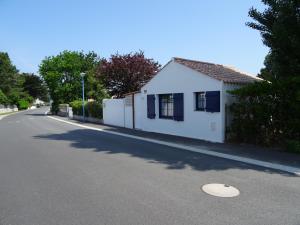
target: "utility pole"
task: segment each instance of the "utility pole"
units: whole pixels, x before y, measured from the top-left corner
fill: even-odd
[[[82,108],[83,118],[83,122],[85,122],[85,106],[84,106],[85,104],[84,99],[85,101],[84,90],[84,78],[86,74],[84,73],[80,73],[80,75],[82,79]]]

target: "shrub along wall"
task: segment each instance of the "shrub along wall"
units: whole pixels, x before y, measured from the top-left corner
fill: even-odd
[[[238,101],[230,107],[234,117],[229,134],[231,140],[242,142],[260,144],[270,146],[279,145],[284,146],[291,151],[300,151],[300,89],[300,78],[296,78],[273,83],[267,82],[260,82],[248,85],[238,90],[229,91],[237,97]]]
[[[92,101],[90,102],[85,102],[84,109],[85,107],[85,116],[87,117],[91,117],[95,118],[102,119],[103,115],[103,113],[102,104],[96,101]],[[74,115],[78,115],[82,116],[83,112],[82,111],[82,102],[81,100],[77,100],[70,103],[71,108],[72,106],[73,113]]]
[[[20,99],[18,102],[18,109],[20,110],[24,110],[29,108],[30,104],[26,99]]]

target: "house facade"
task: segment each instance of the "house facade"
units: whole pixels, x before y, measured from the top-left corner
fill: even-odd
[[[130,94],[124,98],[124,125],[116,124],[118,125],[130,128],[139,129],[145,131],[161,133],[193,138],[214,142],[225,142],[225,132],[230,116],[227,108],[234,100],[232,96],[226,91],[238,88],[247,83],[255,82],[257,78],[248,75],[231,68],[221,65],[184,59],[178,58],[173,58],[170,62],[165,65],[147,84],[142,87],[139,93],[134,93]],[[105,105],[114,104],[113,100],[104,100],[104,119],[104,123],[111,124],[109,121],[114,121],[113,117],[106,115],[105,111],[110,110]],[[120,107],[119,111],[121,116],[122,107]]]

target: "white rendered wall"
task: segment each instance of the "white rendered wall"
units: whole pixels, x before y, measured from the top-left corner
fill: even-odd
[[[143,125],[142,121],[143,123],[144,112],[143,101],[141,97],[141,94],[139,93],[134,95],[135,111],[135,129],[137,129],[141,130],[143,126]]]
[[[18,111],[18,110],[17,106],[5,106],[0,104],[0,114],[5,113],[14,112]]]
[[[125,125],[125,113],[124,108],[125,110],[124,103],[124,99],[104,99],[103,102],[103,123],[106,124],[116,126],[124,127]]]
[[[142,107],[140,108],[142,116],[141,123],[142,130],[194,138],[215,142],[224,142],[225,135],[223,126],[224,112],[224,99],[226,96],[222,96],[222,82],[209,77],[206,75],[201,74],[189,68],[172,61],[164,68],[150,81],[141,89],[141,97]],[[159,119],[159,109],[158,94],[166,94],[168,93],[184,93],[184,121],[176,121],[168,119]],[[195,99],[194,92],[199,92],[202,91],[221,91],[221,106],[220,108],[221,112],[212,113],[203,111],[195,111]],[[147,94],[156,94],[156,119],[147,119]]]
[[[132,130],[133,126],[133,120],[132,103],[133,105],[132,99],[132,95],[129,95],[124,98],[124,118],[125,122],[124,126],[127,128],[131,128]]]

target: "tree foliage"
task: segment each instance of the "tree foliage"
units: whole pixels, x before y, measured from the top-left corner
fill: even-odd
[[[127,93],[137,91],[148,81],[156,74],[160,67],[159,63],[151,59],[145,58],[144,53],[140,51],[135,53],[121,55],[117,54],[111,56],[109,60],[103,59],[97,68],[97,76],[103,83],[107,89],[110,95],[118,97],[123,97]]]
[[[0,88],[0,105],[7,105],[9,102],[8,98],[6,96],[2,91]]]
[[[268,81],[254,83],[237,90],[230,92],[236,96],[238,100],[231,108],[234,115],[234,119],[231,128],[231,137],[244,142],[257,143],[271,145],[284,144],[287,146],[293,146],[300,152],[300,88],[300,0],[261,0],[266,4],[267,8],[261,13],[255,8],[250,9],[249,14],[255,21],[247,24],[252,28],[260,31],[264,44],[270,48],[269,54],[265,57],[265,67],[261,71],[260,76]]]
[[[104,92],[101,84],[95,84],[95,80],[94,75],[96,66],[99,60],[97,56],[94,52],[90,52],[86,54],[82,52],[70,51],[64,51],[56,56],[46,57],[42,62],[39,67],[39,71],[48,86],[51,98],[53,100],[52,109],[56,112],[59,104],[64,103],[68,103],[81,98],[82,92],[82,79],[80,75],[81,72],[85,72],[86,76],[84,77],[85,83],[85,89],[88,98],[91,97],[96,97],[103,96]]]
[[[11,61],[8,54],[3,52],[0,52],[0,88],[5,95],[9,95],[17,85],[18,83],[17,79],[18,77],[18,71]]]
[[[102,119],[103,115],[103,111],[102,102],[94,101],[85,101],[84,105],[85,111],[85,116],[87,117],[91,117],[95,118]],[[76,115],[82,116],[83,115],[82,104],[82,100],[76,100],[72,102],[71,101],[70,105],[72,108],[73,114]]]
[[[0,88],[2,92],[2,101],[5,101],[7,105],[8,104],[20,106],[19,102],[23,102],[21,100],[27,101],[29,105],[32,102],[34,97],[29,94],[28,90],[23,86],[26,82],[25,76],[21,75],[16,68],[12,63],[10,59],[8,54],[3,52],[0,52]]]
[[[47,87],[45,83],[42,79],[42,78],[33,74],[24,73],[20,75],[24,77],[24,80],[23,87],[26,92],[35,99],[39,98],[40,99],[46,102],[50,101],[49,100]]]
[[[265,60],[265,67],[261,72],[260,76],[265,79],[269,80],[278,79],[286,79],[295,76],[300,76],[300,0],[261,0],[267,7],[263,12],[259,12],[257,9],[251,8],[248,15],[256,21],[247,23],[247,25],[256,30],[260,31],[264,44],[270,48],[270,51]]]

